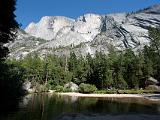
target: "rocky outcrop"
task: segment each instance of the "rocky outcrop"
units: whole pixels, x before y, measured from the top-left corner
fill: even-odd
[[[72,91],[78,91],[78,87],[79,89],[78,85],[72,82],[70,82],[64,85],[65,90],[66,89],[70,89]]]
[[[147,85],[155,85],[159,83],[158,80],[154,79],[156,78],[150,77],[145,81],[146,86]]]
[[[81,16],[75,20],[69,18],[57,16],[56,17],[48,16],[44,17],[37,23],[32,23],[24,30],[19,30],[17,40],[13,43],[8,44],[11,51],[10,57],[19,58],[24,56],[30,53],[36,52],[41,55],[48,54],[48,53],[53,54],[60,55],[58,56],[64,55],[68,55],[70,51],[74,51],[78,54],[84,55],[89,53],[94,55],[95,51],[101,51],[107,53],[109,48],[111,44],[112,45],[121,50],[127,48],[131,48],[135,50],[142,49],[144,45],[148,44],[150,40],[148,37],[148,29],[151,25],[151,27],[160,27],[160,4],[138,11],[134,13],[128,13],[110,14],[106,15],[88,14]]]
[[[146,88],[150,90],[154,90],[158,92],[160,92],[160,86],[154,85],[148,85]]]
[[[46,17],[42,17],[40,21],[37,23],[33,23],[33,22],[29,24],[27,28],[25,30],[27,33],[35,37],[39,37],[43,39],[48,40],[54,39],[57,34],[59,30],[67,26],[72,26],[72,25],[74,21],[75,20],[66,17],[58,16],[54,17],[50,16],[44,16]]]
[[[23,88],[26,92],[30,93],[34,93],[35,91],[36,90],[32,87],[32,83],[28,81],[23,83]]]

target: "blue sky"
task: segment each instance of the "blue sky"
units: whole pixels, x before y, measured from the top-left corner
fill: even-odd
[[[74,18],[76,18],[81,15],[88,13],[106,14],[111,13],[126,12],[130,12],[138,10],[155,4],[160,3],[160,0],[17,0],[17,9],[15,13],[17,17],[17,21],[22,24],[22,28],[24,28],[31,22],[38,22],[42,16],[64,16]]]

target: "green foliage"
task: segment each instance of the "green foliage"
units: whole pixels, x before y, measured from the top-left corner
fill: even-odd
[[[134,89],[130,89],[132,90],[99,90],[94,93],[101,94],[146,94],[155,93],[159,93],[159,92],[155,90],[145,89],[140,90]]]
[[[149,36],[151,40],[150,42],[150,46],[148,46],[148,49],[146,54],[148,55],[148,59],[149,59],[153,67],[153,76],[160,81],[160,63],[159,65],[160,57],[160,28],[150,28],[149,31]]]
[[[1,0],[0,3],[0,18],[1,16],[0,23],[0,60],[1,60],[6,57],[9,51],[7,47],[4,46],[4,44],[10,42],[8,41],[13,41],[16,36],[15,32],[12,31],[16,31],[16,27],[17,29],[19,25],[18,24],[15,19],[16,15],[15,17],[14,11],[15,11],[16,0]]]
[[[24,76],[23,78],[24,70],[21,66],[20,67],[18,63],[14,61],[11,61],[7,63],[5,62],[0,62],[0,90],[4,99],[11,99],[9,100],[15,99],[23,94],[22,83],[23,85]]]
[[[8,107],[10,111],[12,109],[14,105],[18,104],[18,101],[21,96],[24,95],[22,87],[24,78],[23,79],[24,70],[19,64],[11,63],[10,61],[10,64],[5,63],[6,58],[9,52],[9,49],[3,44],[5,44],[11,41],[14,41],[16,37],[17,29],[19,26],[15,19],[16,17],[14,11],[15,13],[16,7],[15,9],[16,4],[16,0],[0,0],[0,86],[1,96],[1,101],[0,105],[2,110],[4,111],[8,109]]]
[[[158,80],[160,80],[159,71],[160,73],[160,63],[159,65],[160,58],[159,54],[160,42],[159,37],[160,39],[160,34],[159,29],[155,29],[151,28],[149,33],[151,40],[150,45],[144,47],[143,51],[140,51],[135,54],[132,49],[127,49],[122,51],[118,51],[112,46],[109,47],[109,53],[110,54],[106,55],[101,52],[96,52],[95,56],[88,55],[84,57],[82,56],[78,56],[73,52],[70,53],[70,57],[64,57],[66,56],[59,57],[52,55],[47,55],[41,59],[37,54],[28,55],[24,59],[17,61],[15,60],[7,61],[15,64],[23,69],[24,74],[22,79],[30,81],[33,83],[37,83],[40,85],[47,85],[47,89],[55,89],[55,85],[59,87],[58,91],[71,91],[67,89],[65,90],[60,87],[69,82],[73,82],[81,86],[81,92],[88,93],[92,92],[95,90],[93,86],[96,86],[100,90],[106,89],[119,89],[123,90],[128,89],[134,89],[145,88],[145,82],[148,78],[152,76]],[[104,93],[115,93],[109,90],[108,90]],[[81,84],[85,82],[87,84]]]
[[[99,90],[94,93],[98,94],[117,94],[117,90]]]
[[[95,85],[93,85],[81,83],[79,86],[79,92],[84,93],[94,93],[97,89]]]
[[[57,86],[53,89],[57,91],[55,92],[63,92],[64,91],[64,87],[59,85]]]
[[[52,86],[52,90],[55,90],[55,92],[71,92],[73,91],[69,88],[64,88],[63,86],[59,85],[55,86]]]
[[[149,90],[140,90],[133,89],[129,90],[118,90],[118,93],[121,94],[138,94],[151,93],[155,93],[157,91]]]
[[[73,91],[69,88],[65,88],[64,87],[63,92],[71,92]]]
[[[46,92],[48,92],[49,89],[48,86],[40,84],[37,84],[35,88],[35,91],[39,93]]]
[[[131,88],[135,88],[136,87],[138,83],[137,82],[136,70],[136,66],[137,62],[135,61],[136,59],[136,57],[134,53],[131,49],[127,49],[124,54],[123,59],[124,57],[123,61],[124,60],[123,62],[124,66],[124,72],[123,72],[124,74],[124,78],[126,81],[130,89]]]
[[[42,60],[37,56],[39,55],[34,54],[36,55],[29,55],[24,59],[20,62],[23,64],[21,64],[24,68],[26,71],[26,75],[25,73],[26,80],[33,81],[37,81],[41,83],[42,83],[43,73],[43,64]]]

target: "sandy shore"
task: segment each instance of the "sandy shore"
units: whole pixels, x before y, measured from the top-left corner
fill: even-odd
[[[88,97],[103,98],[143,98],[154,101],[160,101],[160,94],[89,94],[75,93],[58,93],[59,95],[75,97]]]
[[[70,96],[83,97],[142,97],[142,95],[136,94],[89,94],[75,93],[59,93],[57,94]]]

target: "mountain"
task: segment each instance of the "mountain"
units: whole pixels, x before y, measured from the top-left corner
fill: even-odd
[[[17,59],[31,53],[35,52],[41,55],[50,54],[55,54],[60,56],[65,55],[69,55],[70,51],[74,51],[78,55],[85,55],[89,53],[93,55],[97,51],[101,51],[107,53],[110,46],[113,45],[117,50],[121,50],[127,48],[131,48],[135,50],[142,49],[144,45],[149,43],[150,40],[148,36],[148,27],[160,27],[160,4],[157,4],[148,8],[131,13],[122,13],[102,15],[94,14],[86,14],[77,18],[75,20],[70,18],[59,16],[48,16],[42,17],[38,23],[33,23],[29,24],[25,30],[18,30],[18,36],[15,42],[6,45],[10,48],[11,54],[10,52],[10,57],[17,58]]]
[[[58,16],[54,17],[48,16],[44,16],[46,17],[42,17],[40,21],[38,22],[40,23],[33,23],[33,22],[29,24],[27,28],[24,30],[28,33],[33,36],[42,38],[48,40],[54,39],[59,30],[60,30],[65,27],[70,26],[72,26],[74,22],[74,20],[69,18]]]

